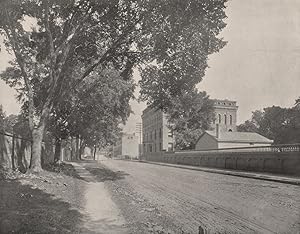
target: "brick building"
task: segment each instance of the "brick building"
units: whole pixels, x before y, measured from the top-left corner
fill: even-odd
[[[143,142],[142,140],[143,148],[143,154],[148,153],[163,151],[163,150],[168,151],[174,151],[174,140],[172,131],[168,128],[168,124],[166,116],[161,110],[157,109],[152,109],[148,107],[143,111],[142,118],[142,122]]]
[[[214,130],[216,129],[216,124],[218,124],[221,132],[226,132],[230,131],[231,132],[235,132],[237,129],[236,125],[237,123],[237,114],[238,106],[236,105],[236,101],[231,101],[226,99],[224,100],[217,99],[213,99],[214,103],[213,108],[214,106],[215,115],[215,119],[211,124],[211,129]]]
[[[246,147],[263,146],[267,146],[272,145],[273,141],[257,133],[251,132],[237,132],[237,114],[238,106],[236,105],[236,101],[213,99],[214,105],[215,118],[211,125],[211,131],[205,131],[199,138],[194,149],[199,150],[216,149],[225,148]]]

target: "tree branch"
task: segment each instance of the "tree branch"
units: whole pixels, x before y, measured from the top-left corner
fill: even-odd
[[[29,111],[29,126],[30,130],[34,130],[34,113],[33,90],[29,83],[30,83],[30,81],[27,74],[25,66],[25,63],[19,48],[17,41],[17,37],[11,22],[8,15],[7,10],[5,10],[5,13],[6,19],[10,28],[6,27],[4,27],[4,29],[6,33],[9,40],[11,41],[13,50],[16,58],[16,60],[21,70],[21,73],[23,77],[24,81],[26,87],[28,92],[27,97],[28,95]]]
[[[117,40],[115,40],[107,51],[91,65],[86,69],[86,70],[81,76],[75,85],[74,89],[75,88],[76,88],[78,84],[80,84],[96,67],[106,60],[109,56],[122,42],[126,37],[128,35],[132,32],[132,29],[142,20],[143,16],[142,16],[132,24],[127,26],[127,27]]]

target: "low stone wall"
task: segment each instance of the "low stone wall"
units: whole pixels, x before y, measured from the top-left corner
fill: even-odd
[[[199,151],[192,151],[190,152],[164,152],[154,153],[148,154],[144,156],[145,160],[159,162],[197,166],[206,167],[225,169],[241,170],[248,171],[267,172],[285,174],[300,175],[300,152],[212,152],[214,153],[209,152],[207,153]]]

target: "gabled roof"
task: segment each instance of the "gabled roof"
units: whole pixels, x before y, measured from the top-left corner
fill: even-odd
[[[220,132],[219,137],[220,138],[216,138],[216,132],[214,131],[207,131],[205,132],[212,136],[219,142],[231,142],[250,143],[273,143],[273,140],[271,140],[257,133],[253,132]]]

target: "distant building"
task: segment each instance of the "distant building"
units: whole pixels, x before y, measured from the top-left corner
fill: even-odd
[[[199,150],[214,149],[227,148],[248,147],[261,146],[265,146],[272,145],[273,141],[265,137],[253,132],[237,132],[237,114],[238,106],[236,105],[236,101],[231,101],[226,99],[222,100],[218,99],[213,99],[214,103],[213,105],[215,114],[215,118],[211,125],[211,131],[205,131],[199,138],[194,149]]]
[[[134,159],[138,158],[139,154],[139,136],[134,133],[133,134],[123,133],[122,133],[121,137],[116,142],[113,147],[113,157],[117,157],[124,158]]]
[[[199,138],[194,149],[199,150],[203,150],[214,149],[227,148],[250,147],[267,146],[272,145],[273,141],[257,133],[251,132],[228,132],[222,131],[218,128],[218,124],[215,131],[205,131]]]
[[[143,154],[147,153],[158,152],[165,150],[166,151],[174,151],[174,139],[172,131],[168,127],[168,122],[165,114],[161,110],[157,109],[152,109],[148,107],[143,111],[142,118],[142,124],[143,142],[142,140],[143,148]]]
[[[246,132],[237,132],[237,113],[238,107],[235,101],[216,99],[212,99],[215,116],[214,120],[210,126],[211,131],[205,131],[200,137],[195,147],[196,150],[243,147],[260,146],[266,146],[270,145],[274,142],[256,133]],[[165,114],[160,110],[147,107],[143,112],[142,116],[143,148],[143,154],[157,152],[164,150],[167,151],[174,151],[174,137],[172,132],[168,127],[168,122]]]
[[[216,124],[218,124],[221,132],[226,132],[228,131],[233,132],[237,131],[237,125],[236,127],[237,121],[237,114],[238,106],[236,105],[236,101],[231,101],[226,99],[222,100],[218,99],[213,99],[214,103],[213,107],[214,107],[215,116],[215,120],[211,123],[211,129],[214,130],[216,129]]]

